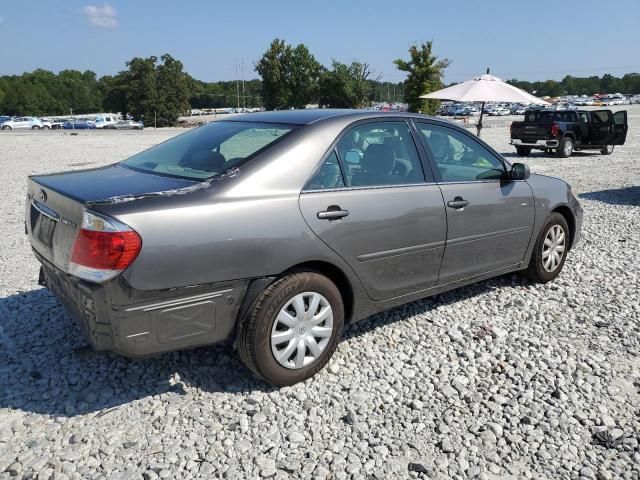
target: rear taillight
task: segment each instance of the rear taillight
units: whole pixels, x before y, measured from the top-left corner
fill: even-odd
[[[128,226],[116,220],[92,212],[84,211],[82,227],[74,243],[69,269],[70,273],[84,279],[96,282],[103,282],[116,276],[132,264],[141,249],[142,242],[140,236]]]
[[[558,125],[554,123],[551,127],[551,136],[555,137],[556,136],[558,135],[559,129]]]

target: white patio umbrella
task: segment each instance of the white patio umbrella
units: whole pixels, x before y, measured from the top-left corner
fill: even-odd
[[[549,103],[503,81],[499,78],[489,74],[489,70],[487,68],[487,74],[476,77],[471,80],[420,96],[420,98],[448,100],[467,102],[482,102],[482,107],[479,121],[477,127],[477,135],[480,136],[485,102],[504,102],[534,104],[542,105]]]

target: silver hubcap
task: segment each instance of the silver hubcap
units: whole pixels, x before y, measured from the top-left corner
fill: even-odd
[[[564,153],[567,155],[571,153],[572,151],[573,146],[571,141],[570,140],[566,140],[564,146]]]
[[[274,322],[271,333],[271,347],[274,357],[280,365],[292,369],[300,369],[313,363],[322,353],[329,343],[333,328],[333,313],[330,305],[324,296],[316,292],[303,292],[295,296],[286,303],[278,314]]]
[[[565,234],[564,230],[561,226],[556,224],[549,229],[545,238],[542,249],[542,260],[544,269],[548,272],[552,272],[557,269],[561,262],[565,252]]]

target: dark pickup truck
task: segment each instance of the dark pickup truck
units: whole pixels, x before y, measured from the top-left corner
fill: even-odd
[[[628,128],[626,111],[613,112],[609,110],[588,111],[584,110],[562,110],[556,111],[540,110],[526,112],[524,121],[512,122],[510,132],[511,144],[515,146],[518,154],[522,156],[528,156],[532,149],[539,149],[549,153],[555,150],[560,157],[569,157],[574,151],[587,150],[599,150],[603,154],[611,154],[615,145],[622,145],[625,141]]]

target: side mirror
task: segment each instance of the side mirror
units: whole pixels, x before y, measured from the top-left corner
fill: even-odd
[[[509,174],[509,179],[514,180],[527,180],[530,176],[530,170],[528,165],[521,163],[514,163]]]

